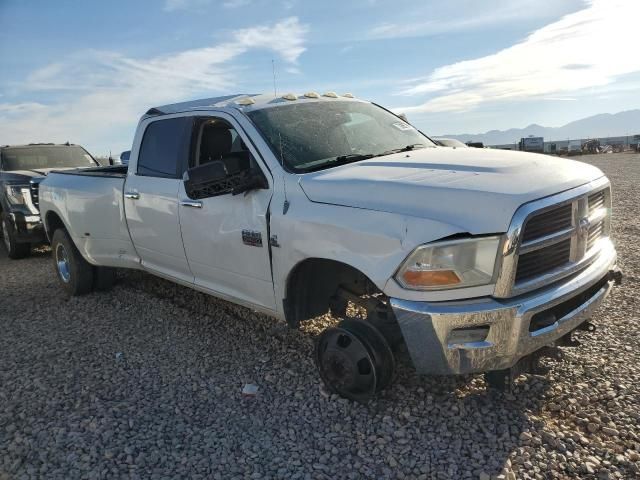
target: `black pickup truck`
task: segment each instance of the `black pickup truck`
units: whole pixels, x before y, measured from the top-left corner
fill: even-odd
[[[38,196],[39,184],[51,170],[98,166],[96,161],[82,146],[67,144],[36,144],[9,146],[9,145],[0,146],[0,225],[3,241],[10,258],[15,259],[27,256],[30,252],[31,245],[46,242],[46,238],[39,213]]]

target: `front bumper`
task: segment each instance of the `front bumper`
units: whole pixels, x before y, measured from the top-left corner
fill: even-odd
[[[475,373],[510,368],[523,357],[557,340],[590,318],[613,288],[617,255],[612,244],[602,250],[597,260],[586,269],[567,280],[543,289],[511,299],[484,298],[464,301],[448,302],[421,302],[391,299],[391,305],[402,332],[417,373],[442,375]],[[472,341],[461,342],[466,331],[483,336]]]
[[[7,215],[8,222],[13,234],[15,240],[20,243],[42,243],[47,241],[42,221],[40,215],[27,215],[21,212],[14,212]]]

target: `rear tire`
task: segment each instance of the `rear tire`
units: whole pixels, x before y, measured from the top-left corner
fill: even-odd
[[[94,267],[94,277],[93,284],[94,290],[99,291],[105,291],[110,290],[113,286],[116,280],[116,269],[108,267]]]
[[[59,229],[54,232],[51,243],[52,253],[56,275],[63,289],[71,296],[75,296],[87,294],[93,290],[94,282],[94,268],[84,259],[75,246],[67,232],[63,229]]]
[[[29,256],[30,252],[30,243],[20,243],[16,242],[14,234],[9,225],[9,223],[3,216],[1,224],[3,243],[7,251],[8,257],[12,259],[20,259]]]

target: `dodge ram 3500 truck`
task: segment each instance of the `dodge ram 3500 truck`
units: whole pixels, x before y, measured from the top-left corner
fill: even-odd
[[[151,108],[139,122],[128,165],[51,173],[40,186],[40,204],[60,284],[72,295],[88,293],[107,269],[115,267],[140,269],[279,318],[293,327],[329,311],[343,321],[318,335],[315,358],[322,379],[332,391],[362,402],[386,386],[393,377],[396,352],[407,353],[418,372],[428,374],[462,374],[488,371],[490,383],[497,383],[547,344],[572,344],[571,331],[593,325],[587,321],[619,278],[614,246],[610,238],[611,194],[609,180],[594,166],[537,154],[480,149],[441,148],[401,118],[376,105],[350,96],[310,92],[304,95],[236,95]]]
[[[5,145],[0,147],[0,225],[4,244],[10,258],[16,259],[28,256],[31,245],[44,242],[46,238],[38,208],[38,185],[51,169],[86,167],[98,165],[91,155],[79,145],[66,144],[57,145],[51,144]]]

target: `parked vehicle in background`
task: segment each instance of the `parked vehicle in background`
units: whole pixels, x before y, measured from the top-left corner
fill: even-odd
[[[90,292],[99,276],[107,287],[110,267],[137,268],[284,320],[292,327],[330,311],[343,321],[319,335],[314,357],[321,377],[330,390],[353,399],[364,401],[392,382],[396,355],[405,345],[418,373],[447,375],[486,372],[490,384],[502,387],[515,371],[533,364],[542,347],[552,344],[573,345],[571,334],[577,328],[593,329],[587,321],[620,278],[610,234],[611,200],[610,183],[598,168],[578,162],[525,153],[485,149],[439,148],[408,123],[375,104],[330,92],[322,95],[312,92],[301,96],[237,95],[151,108],[139,121],[128,166],[54,172],[41,184],[41,206],[60,285],[71,296]],[[349,315],[357,307],[358,319]]]
[[[468,147],[475,148],[484,148],[484,146],[483,142],[476,142],[468,141],[470,142],[466,142],[466,144]]]
[[[458,148],[469,148],[468,145],[467,145],[460,141],[456,139],[444,138],[432,138],[432,139],[437,145],[445,147]]]
[[[128,165],[131,151],[125,151],[121,153],[119,158],[120,160],[120,164],[124,165]]]
[[[15,259],[29,255],[31,245],[45,242],[46,238],[38,209],[38,185],[53,168],[58,169],[97,166],[97,163],[89,153],[80,146],[66,143],[61,145],[47,144],[35,144],[11,146],[7,145],[0,147],[0,227],[2,231],[3,242],[10,258]]]
[[[600,141],[597,139],[592,139],[585,141],[582,145],[582,153],[585,154],[595,154],[600,153],[601,149]]]
[[[522,138],[519,143],[519,150],[528,152],[537,153],[544,153],[544,137],[538,137],[530,136]]]
[[[579,140],[570,140],[568,144],[568,155],[577,155],[582,154],[582,140],[578,139]]]

